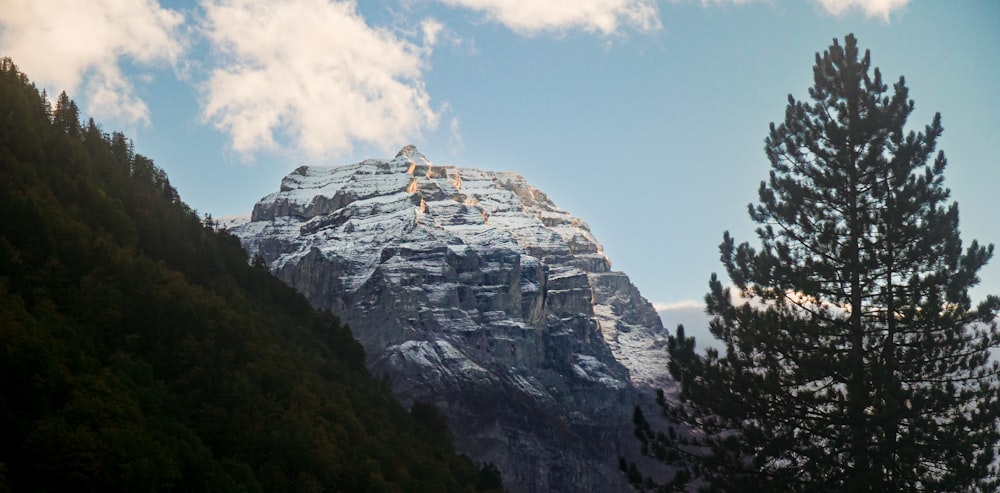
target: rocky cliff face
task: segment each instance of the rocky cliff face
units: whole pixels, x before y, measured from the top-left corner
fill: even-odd
[[[349,324],[366,351],[371,372],[390,376],[393,393],[406,404],[418,401],[434,403],[449,418],[459,449],[478,460],[496,463],[511,491],[627,491],[617,458],[638,455],[631,422],[633,409],[650,387],[672,385],[666,374],[665,332],[656,313],[623,273],[610,271],[610,263],[586,224],[555,205],[546,195],[516,174],[434,166],[411,145],[390,160],[369,160],[341,167],[301,167],[283,179],[280,190],[256,203],[250,222],[233,228],[251,255],[260,254],[277,276],[303,293],[315,306],[333,311]]]

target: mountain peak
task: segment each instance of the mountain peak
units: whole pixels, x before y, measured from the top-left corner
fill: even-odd
[[[415,145],[409,144],[405,146],[396,154],[395,159],[403,159],[416,164],[422,164],[431,165],[431,163],[427,157],[419,151]]]
[[[423,155],[419,151],[416,146],[412,144],[408,144],[401,148],[399,152],[397,153],[395,157],[407,157],[413,154],[418,154]]]

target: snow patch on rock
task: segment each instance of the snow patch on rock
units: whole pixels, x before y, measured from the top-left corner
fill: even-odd
[[[667,374],[666,334],[654,309],[623,273],[611,271],[611,263],[586,223],[560,208],[545,194],[514,173],[435,165],[413,146],[405,146],[393,159],[371,159],[341,167],[302,166],[283,178],[279,190],[256,203],[250,220],[229,227],[252,256],[264,259],[277,276],[303,293],[315,306],[335,312],[349,324],[366,351],[371,371],[390,376],[394,393],[403,403],[421,400],[437,403],[449,418],[460,448],[478,460],[496,462],[513,491],[616,491],[626,487],[616,460],[632,449],[631,415],[640,393],[674,385]]]

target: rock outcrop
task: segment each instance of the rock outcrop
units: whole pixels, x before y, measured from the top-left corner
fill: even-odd
[[[348,323],[366,351],[371,372],[389,377],[394,395],[405,404],[417,401],[433,403],[448,417],[459,449],[479,461],[496,463],[511,491],[621,491],[629,489],[617,458],[639,456],[632,426],[632,411],[649,389],[673,385],[666,373],[665,333],[655,311],[623,273],[610,271],[610,262],[585,222],[568,214],[517,174],[433,165],[411,145],[406,147],[392,160],[371,160],[340,167],[301,167],[283,179],[280,190],[256,203],[250,222],[232,228],[250,254],[264,260],[277,276],[300,291],[317,307],[331,310]]]

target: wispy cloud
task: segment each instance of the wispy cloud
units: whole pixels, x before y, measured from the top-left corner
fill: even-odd
[[[424,44],[428,49],[433,47],[438,43],[439,37],[445,29],[444,25],[439,21],[433,18],[429,18],[422,21],[420,25],[424,40]]]
[[[120,65],[124,59],[140,66],[161,63],[175,64],[185,50],[178,30],[184,19],[180,13],[162,7],[154,0],[4,0],[0,9],[0,51],[9,56],[39,85],[57,91],[66,91],[78,99],[81,87],[86,110],[97,117],[115,120],[128,124],[149,123],[150,118],[148,106],[136,93],[133,83],[123,75]]]
[[[622,27],[626,26],[643,31],[648,31],[662,28],[657,5],[655,0],[440,0],[447,5],[466,8],[482,12],[491,20],[502,24],[514,31],[524,35],[533,35],[545,32],[562,32],[573,29],[577,29],[609,35],[618,33]]]
[[[423,44],[415,44],[385,29],[369,26],[351,1],[308,0],[203,0],[205,34],[217,51],[216,65],[203,89],[205,120],[229,135],[232,148],[245,155],[264,150],[280,150],[289,146],[314,156],[335,155],[349,151],[356,142],[371,143],[384,148],[416,138],[424,129],[435,128],[438,120],[423,82],[426,60],[441,31],[441,24],[430,20],[422,24]]]
[[[686,310],[684,311],[699,310],[704,310],[706,305],[702,302],[691,300],[684,300],[686,301],[674,302],[654,302],[653,307],[658,312]]]
[[[463,149],[464,145],[460,127],[460,122],[457,117],[453,117],[450,122],[449,128],[450,132],[449,137],[449,143],[454,153]]]
[[[910,0],[817,0],[825,10],[834,15],[843,15],[848,11],[854,9],[860,10],[868,17],[878,17],[888,23],[891,12],[904,8],[908,4]]]

